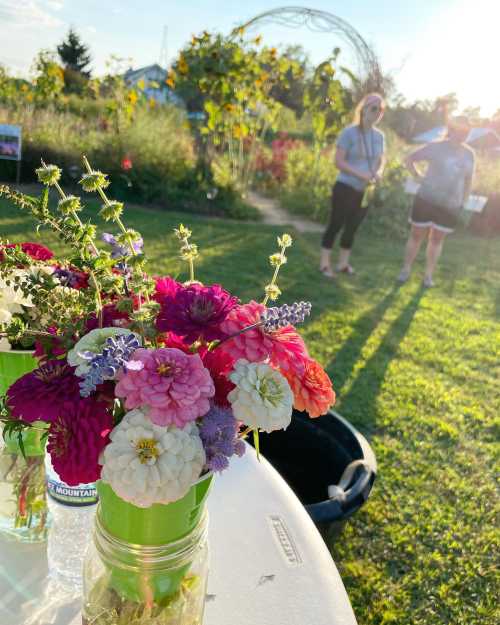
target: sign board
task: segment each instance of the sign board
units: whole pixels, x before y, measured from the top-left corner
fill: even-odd
[[[463,208],[468,211],[480,213],[483,209],[487,202],[488,198],[484,196],[470,195]],[[418,192],[420,185],[411,177],[406,179],[404,189],[407,194],[414,195]]]
[[[0,124],[0,159],[17,161],[21,161],[21,144],[22,130],[20,126]]]

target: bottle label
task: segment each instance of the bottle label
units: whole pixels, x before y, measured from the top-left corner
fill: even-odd
[[[97,490],[94,484],[81,484],[75,487],[60,482],[49,477],[47,481],[47,487],[48,493],[55,501],[68,506],[87,506],[96,504],[98,500]]]

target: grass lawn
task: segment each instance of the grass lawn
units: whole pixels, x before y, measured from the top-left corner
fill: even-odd
[[[498,495],[494,476],[498,465],[498,417],[500,409],[500,241],[475,239],[458,235],[446,242],[443,262],[436,276],[437,287],[427,291],[420,288],[421,264],[410,282],[399,289],[394,286],[403,253],[402,241],[376,240],[360,234],[354,256],[358,274],[353,278],[343,277],[335,285],[317,273],[319,235],[297,236],[279,282],[284,294],[282,302],[305,299],[313,302],[313,314],[302,330],[313,355],[326,366],[338,394],[337,409],[365,434],[373,445],[379,465],[379,476],[369,502],[348,525],[341,539],[332,548],[360,625],[492,625],[500,621],[498,610]],[[243,299],[262,298],[264,284],[270,279],[267,256],[277,250],[275,238],[283,229],[254,224],[238,224],[133,208],[126,211],[126,224],[143,232],[153,272],[184,276],[171,228],[181,220],[192,228],[201,253],[196,276],[207,284],[216,280]],[[0,200],[0,236],[16,241],[31,240],[35,237],[30,220]],[[57,249],[57,242],[41,232],[41,240]]]

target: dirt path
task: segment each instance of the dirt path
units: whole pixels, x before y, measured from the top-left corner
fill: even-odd
[[[284,209],[273,199],[264,197],[254,191],[250,191],[247,196],[247,201],[260,211],[263,217],[263,223],[271,225],[291,225],[299,232],[303,233],[308,232],[322,232],[324,228],[322,225],[306,219],[293,216]]]

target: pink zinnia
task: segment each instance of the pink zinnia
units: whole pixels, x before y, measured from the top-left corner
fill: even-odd
[[[74,368],[69,366],[65,360],[50,360],[33,371],[22,376],[10,386],[7,392],[7,405],[13,417],[31,423],[38,420],[52,423],[61,413],[63,404],[69,401],[74,402],[80,398],[79,378],[74,375]]]
[[[50,424],[47,449],[51,457],[52,465],[62,480],[71,486],[94,482],[100,478],[101,466],[98,461],[100,453],[109,442],[109,434],[113,426],[112,416],[104,404],[97,402],[93,399],[88,398],[64,404],[59,416]]]
[[[269,360],[272,365],[284,371],[292,370],[297,371],[303,371],[304,361],[308,356],[307,350],[303,340],[292,326],[287,326],[272,332],[265,332],[262,326],[258,326],[240,334],[236,334],[247,327],[260,322],[262,313],[266,310],[265,306],[254,301],[247,304],[235,307],[228,315],[226,320],[221,326],[221,330],[228,335],[236,335],[222,343],[219,349],[228,353],[235,361],[242,358],[252,362],[263,362]]]
[[[317,417],[326,413],[331,406],[335,403],[335,395],[330,378],[318,362],[310,358],[305,360],[304,365],[304,370],[302,374],[298,374],[292,371],[282,371],[289,383],[294,395],[294,407],[298,410],[308,412],[310,417]]]
[[[215,388],[209,372],[204,366],[198,354],[187,354],[175,348],[162,348],[154,350],[140,348],[134,352],[131,359],[143,362],[142,370],[128,370],[121,374],[115,389],[115,396],[125,399],[125,408],[130,409],[141,407],[149,407],[148,415],[153,423],[160,425],[174,425],[181,428],[207,413],[210,407],[209,399],[214,396]]]

